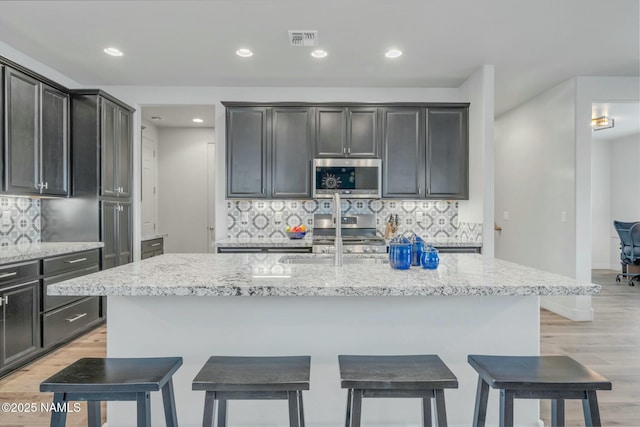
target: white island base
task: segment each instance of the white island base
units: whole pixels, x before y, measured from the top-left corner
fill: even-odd
[[[174,376],[178,420],[181,427],[201,426],[205,393],[191,391],[191,381],[210,355],[260,356],[265,355],[311,355],[311,390],[304,393],[305,418],[307,427],[344,426],[347,391],[341,389],[337,360],[338,354],[438,354],[459,379],[459,389],[445,389],[449,426],[471,426],[478,375],[467,363],[467,354],[539,355],[539,296],[505,296],[319,297],[274,297],[140,296],[110,296],[108,300],[107,352],[109,357],[142,357],[183,356],[184,364]],[[421,425],[419,399],[363,399],[363,426],[416,427]],[[288,426],[286,401],[231,401],[229,405],[229,426]],[[134,402],[109,402],[107,418],[109,427],[133,426],[136,419]],[[535,426],[539,416],[538,400],[515,400],[515,425],[520,426]],[[163,426],[164,422],[161,395],[152,392],[152,426]],[[491,389],[486,426],[498,425],[498,392]]]

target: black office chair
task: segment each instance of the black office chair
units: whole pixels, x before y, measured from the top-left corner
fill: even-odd
[[[621,244],[621,252],[620,256],[623,272],[616,276],[616,281],[620,282],[622,277],[627,277],[629,286],[634,286],[634,280],[640,280],[640,273],[628,273],[629,265],[640,266],[640,222],[626,222],[614,221],[614,226],[620,238]]]

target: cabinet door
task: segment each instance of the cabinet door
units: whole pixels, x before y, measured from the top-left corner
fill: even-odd
[[[7,67],[6,72],[6,137],[6,169],[7,191],[25,194],[39,194],[38,184],[39,162],[39,106],[40,84],[37,80]]]
[[[34,280],[27,283],[7,287],[0,291],[0,296],[3,300],[0,309],[1,316],[0,329],[1,339],[0,366],[4,367],[28,357],[40,349],[40,328],[38,319],[39,307],[39,280]]]
[[[311,121],[310,108],[290,108],[272,108],[272,157],[271,168],[272,190],[271,197],[276,198],[309,198],[311,194],[311,173],[310,169],[311,159]]]
[[[415,198],[424,196],[424,147],[425,143],[424,118],[424,110],[419,108],[387,108],[383,109],[383,198]]]
[[[68,183],[69,159],[68,116],[69,96],[46,85],[42,85],[41,98],[41,148],[40,152],[41,164],[40,178],[44,185],[42,193],[49,195],[67,196],[69,189]]]
[[[5,115],[5,67],[0,64],[0,140],[4,141]],[[0,191],[5,191],[5,180],[4,157],[4,149],[0,148]]]
[[[118,132],[116,128],[118,120],[118,116],[119,108],[113,103],[105,99],[101,99],[101,194],[103,196],[117,196],[117,172],[116,168],[117,160],[117,144]]]
[[[378,118],[378,108],[347,108],[348,117],[347,124],[348,125],[347,154],[350,157],[368,157],[377,158],[379,153]]]
[[[426,170],[427,188],[427,197],[439,199],[445,198],[454,199],[468,199],[468,161],[467,108],[434,108],[427,111],[427,166]]]
[[[117,251],[118,261],[117,265],[121,265],[126,264],[132,261],[132,235],[131,224],[132,220],[131,203],[119,203],[117,210]]]
[[[346,155],[347,148],[346,139],[346,109],[341,108],[317,107],[315,115],[316,132],[315,145],[315,157],[342,157]]]
[[[118,203],[109,201],[102,201],[102,210],[101,233],[104,246],[102,249],[102,268],[103,270],[114,267],[118,265],[118,249],[117,234],[118,230],[117,218],[119,213],[117,209]]]
[[[118,196],[127,198],[131,197],[131,171],[132,143],[131,120],[131,114],[126,110],[118,108],[118,137],[117,154],[117,182]]]
[[[267,139],[268,135],[267,126],[267,108],[257,107],[237,107],[227,109],[227,142],[226,151],[227,173],[227,197],[232,198],[236,197],[243,198],[265,198],[267,194]]]

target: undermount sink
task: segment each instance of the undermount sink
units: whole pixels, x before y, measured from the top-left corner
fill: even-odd
[[[289,264],[319,264],[330,265],[334,263],[334,256],[317,256],[315,257],[284,257],[279,260],[280,263]],[[352,257],[343,256],[343,264],[386,264],[390,261],[385,257]]]

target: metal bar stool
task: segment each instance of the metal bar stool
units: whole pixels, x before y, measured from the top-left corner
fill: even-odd
[[[137,427],[151,427],[150,402],[150,391],[162,391],[166,423],[167,427],[177,427],[177,419],[172,376],[182,364],[182,357],[168,357],[166,358],[86,358],[80,359],[52,376],[40,384],[40,392],[54,392],[53,402],[56,407],[66,406],[69,401],[87,401],[89,427],[100,427],[101,423],[100,401],[137,401]],[[65,427],[67,411],[52,411],[50,427]]]
[[[473,427],[481,427],[485,425],[489,387],[500,390],[500,427],[509,427],[514,425],[514,417],[513,402],[515,398],[552,399],[552,411],[551,418],[552,426],[564,426],[564,399],[582,399],[586,427],[601,426],[596,390],[612,390],[612,385],[609,380],[567,356],[503,356],[469,355],[468,362],[479,374],[473,423]]]
[[[422,409],[423,427],[432,427],[431,413],[432,399],[435,399],[435,418],[439,427],[446,427],[447,423],[444,393],[444,388],[458,388],[458,382],[455,376],[437,355],[383,356],[365,356],[339,355],[341,386],[348,389],[346,421],[346,427],[359,427],[361,423],[361,404],[363,398],[422,398]]]
[[[275,399],[288,400],[289,410],[289,427],[305,427],[302,397],[302,390],[309,390],[310,366],[310,356],[274,357],[236,357],[214,356],[209,358],[193,380],[192,390],[205,390],[205,400],[203,422],[203,427],[213,427],[216,402],[219,402],[218,415],[218,427],[227,427],[227,400],[256,400]]]

